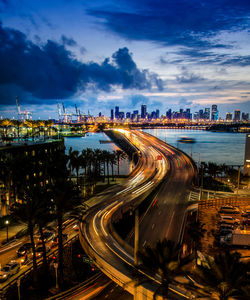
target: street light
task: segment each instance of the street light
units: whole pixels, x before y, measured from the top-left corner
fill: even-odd
[[[6,227],[7,239],[7,243],[9,241],[8,236],[8,228],[9,220],[7,220],[5,221]]]

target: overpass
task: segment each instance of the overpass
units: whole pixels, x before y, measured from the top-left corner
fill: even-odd
[[[80,227],[79,237],[83,247],[86,252],[100,269],[109,277],[129,292],[134,295],[136,299],[153,299],[153,294],[159,284],[159,277],[152,278],[153,283],[135,288],[133,282],[134,265],[133,248],[128,245],[117,237],[117,233],[112,230],[111,222],[114,215],[132,207],[136,208],[152,191],[156,189],[154,200],[155,205],[150,205],[140,225],[140,237],[139,248],[145,245],[154,245],[157,240],[165,238],[180,242],[182,241],[183,231],[190,202],[188,197],[192,182],[196,175],[196,169],[191,158],[179,150],[148,134],[139,131],[119,130],[118,134],[138,149],[140,159],[135,169],[124,184],[113,188],[103,195],[103,201],[89,210],[84,219]],[[187,297],[184,290],[179,290],[175,287],[171,287],[178,299]]]

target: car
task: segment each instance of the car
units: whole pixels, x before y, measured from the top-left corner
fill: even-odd
[[[79,225],[77,224],[75,224],[74,223],[73,228],[75,231],[79,231]]]
[[[52,246],[57,246],[58,244],[58,236],[57,236],[53,239],[52,244]],[[62,234],[63,240],[64,241],[66,241],[68,238],[68,234],[64,233]]]
[[[1,282],[5,281],[10,277],[18,273],[20,269],[20,265],[19,263],[15,261],[11,261],[2,268],[0,272],[0,280]]]
[[[231,234],[232,234],[232,229],[222,229],[221,231],[220,229],[219,235],[221,236],[225,236]]]
[[[26,243],[22,245],[17,251],[17,255],[18,257],[23,256],[31,252],[32,250],[32,244],[30,243]]]
[[[49,242],[49,241],[53,240],[53,239],[55,236],[55,232],[53,231],[46,231],[42,234],[44,235],[44,240],[45,242]],[[39,240],[39,243],[42,243],[41,237]]]
[[[243,225],[246,226],[250,226],[250,218],[243,220]]]
[[[235,217],[229,216],[221,216],[219,222],[221,224],[228,224],[235,225],[235,226],[240,224],[240,220],[238,219],[233,218]]]
[[[40,246],[38,248],[37,246],[36,253],[36,257],[38,258],[42,257],[43,253],[43,248],[44,247]],[[47,244],[46,246],[46,252],[47,254],[50,250],[50,248]]]
[[[234,207],[229,205],[224,205],[222,206],[221,207],[219,213],[224,214],[226,213],[231,214],[240,214],[239,208],[238,207]]]
[[[248,206],[244,209],[246,210],[243,210],[241,215],[242,217],[246,217],[246,218],[250,217],[250,206]]]
[[[220,231],[225,230],[229,230],[227,229],[232,230],[234,229],[234,226],[229,224],[221,224],[220,227]]]

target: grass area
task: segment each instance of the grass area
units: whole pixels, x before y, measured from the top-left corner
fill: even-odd
[[[203,186],[204,189],[207,189],[216,191],[233,192],[233,191],[228,185],[224,183],[214,179],[215,178],[209,177],[204,177]]]

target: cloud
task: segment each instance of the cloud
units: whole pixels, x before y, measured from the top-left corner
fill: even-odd
[[[88,14],[98,18],[100,23],[105,25],[108,29],[126,38],[133,40],[139,40],[156,42],[166,45],[184,45],[190,47],[207,48],[211,46],[221,48],[226,46],[213,38],[219,32],[230,30],[242,30],[249,27],[249,20],[250,2],[242,0],[237,1],[229,0],[212,1],[210,0],[192,0],[177,0],[173,1],[151,0],[135,0],[130,3],[125,0],[121,0],[118,6],[105,5],[106,3],[96,1],[94,8],[89,7],[85,8]]]
[[[133,60],[132,55],[126,47],[119,50],[112,55],[111,59],[107,58],[101,63],[92,62],[84,63],[77,60],[71,51],[66,49],[64,45],[70,45],[74,47],[75,43],[72,39],[62,36],[63,45],[50,40],[40,47],[27,39],[26,35],[16,29],[4,28],[0,23],[0,63],[1,67],[0,76],[0,86],[4,86],[4,93],[0,95],[0,101],[5,101],[3,100],[8,94],[8,87],[13,86],[17,87],[24,92],[30,94],[35,99],[49,99],[68,98],[80,91],[84,91],[88,89],[96,90],[109,91],[116,86],[124,89],[149,90],[156,87],[160,90],[164,87],[161,80],[157,75],[146,70],[139,69]],[[10,90],[9,97],[14,101]]]
[[[176,77],[177,82],[180,83],[188,84],[193,83],[198,83],[204,80],[204,78],[199,75],[197,75],[193,73],[188,72],[186,68],[182,68],[182,70],[183,70],[181,75],[177,76]]]
[[[181,99],[180,99],[178,104],[182,107],[189,106],[190,106],[194,103],[191,101],[186,100],[188,99],[183,98]]]
[[[61,37],[61,41],[63,45],[73,47],[77,45],[76,41],[74,39],[66,37],[67,36],[63,35]]]
[[[137,107],[138,105],[147,104],[148,104],[149,100],[148,97],[146,97],[142,95],[135,95],[131,96],[131,103],[133,108]]]

